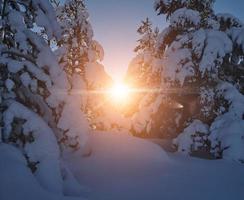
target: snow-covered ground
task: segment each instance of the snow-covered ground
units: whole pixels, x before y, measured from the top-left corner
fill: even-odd
[[[93,153],[91,157],[81,158],[78,154],[75,156],[67,156],[66,160],[79,182],[91,189],[89,199],[94,200],[134,200],[138,199],[143,200],[176,200],[180,199],[195,200],[220,200],[228,200],[232,199],[239,200],[244,200],[244,166],[235,162],[229,162],[222,160],[203,160],[184,156],[177,154],[167,154],[158,146],[148,141],[121,134],[105,133],[99,133],[92,136]]]
[[[244,200],[244,166],[236,162],[220,160],[204,160],[188,157],[178,154],[173,154],[167,153],[159,146],[149,141],[129,136],[125,134],[113,133],[100,133],[94,133],[91,137],[91,142],[93,151],[91,157],[82,157],[78,152],[74,154],[68,153],[64,155],[65,162],[74,174],[81,185],[87,188],[83,196],[90,200],[134,200],[138,199],[143,200],[179,200],[177,199],[198,200]],[[0,200],[27,200],[32,199],[39,200],[80,200],[84,198],[76,197],[64,197],[52,195],[41,187],[28,169],[24,166],[26,162],[16,148],[0,143]]]

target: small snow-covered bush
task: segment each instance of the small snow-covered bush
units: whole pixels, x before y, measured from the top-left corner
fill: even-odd
[[[198,120],[194,120],[188,127],[184,129],[184,130],[178,137],[173,140],[174,145],[176,145],[178,149],[178,151],[188,154],[189,154],[192,152],[202,150],[208,152],[210,152],[210,146],[208,138],[209,130],[209,129],[208,125],[205,124]]]

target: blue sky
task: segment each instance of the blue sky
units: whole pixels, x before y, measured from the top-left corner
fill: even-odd
[[[153,4],[154,0],[87,0],[87,6],[90,14],[90,18],[95,34],[95,39],[101,43],[105,51],[105,59],[103,63],[107,72],[116,80],[121,79],[126,71],[128,64],[134,55],[133,50],[139,37],[136,32],[136,30],[142,20],[149,17],[155,26],[159,26],[161,30],[165,25],[165,20],[163,16],[157,16],[153,8]],[[244,22],[244,0],[217,0],[215,7],[216,12],[228,12],[233,14],[238,17]]]

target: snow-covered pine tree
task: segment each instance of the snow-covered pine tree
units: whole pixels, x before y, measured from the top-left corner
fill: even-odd
[[[84,105],[86,102],[86,94],[85,94],[87,87],[84,78],[84,64],[87,60],[86,52],[87,53],[88,46],[91,42],[92,29],[90,23],[87,21],[88,15],[83,1],[78,0],[76,1],[68,1],[63,4],[58,1],[52,2],[55,6],[59,23],[61,28],[62,37],[57,42],[57,48],[55,52],[58,58],[60,65],[67,75],[70,87],[67,94],[68,103],[64,103],[61,117],[58,123],[58,127],[66,132],[59,138],[59,142],[63,145],[70,148],[75,149],[79,148],[87,139],[83,137],[90,131],[89,123],[84,113]],[[74,117],[71,120],[70,115],[71,111]]]
[[[79,73],[84,76],[85,69],[84,64],[88,62],[88,51],[91,44],[92,43],[93,31],[88,19],[89,16],[87,11],[83,0],[74,0],[70,1],[65,1],[63,6],[61,3],[57,8],[58,19],[62,29],[62,38],[57,44],[62,47],[57,50],[63,56],[60,56],[60,62],[67,73],[71,76],[76,73],[77,74]]]
[[[240,80],[243,76],[242,66],[243,56],[243,24],[237,19],[225,14],[216,15],[213,10],[213,0],[202,1],[196,0],[156,0],[155,7],[159,14],[165,14],[169,22],[169,26],[160,33],[157,45],[157,52],[161,58],[162,76],[161,74],[162,85],[166,82],[170,89],[176,87],[180,93],[173,98],[180,100],[185,97],[189,103],[193,95],[195,103],[199,109],[187,111],[187,107],[183,108],[186,112],[181,122],[183,125],[190,124],[175,141],[180,151],[190,152],[201,149],[209,152],[211,147],[216,156],[238,160],[243,160],[244,144],[242,131],[244,123],[243,116],[244,111],[243,106],[244,101],[241,92]],[[238,69],[241,75],[235,74]],[[194,92],[192,96],[186,94]]]
[[[103,113],[107,110],[106,104],[107,94],[105,90],[112,83],[111,79],[104,70],[104,66],[99,62],[103,60],[104,55],[104,51],[101,45],[93,39],[93,32],[92,27],[89,21],[89,16],[84,0],[69,0],[63,4],[56,4],[59,5],[57,8],[59,22],[62,28],[62,37],[58,44],[58,48],[56,52],[59,58],[60,64],[67,73],[71,84],[70,94],[74,96],[77,108],[80,108],[80,116],[83,116],[83,119],[88,118],[89,120],[89,124],[83,125],[83,129],[86,132],[89,126],[96,127],[101,123],[104,124],[106,120],[104,118],[108,115]],[[63,138],[63,142],[70,144],[67,131],[66,138]],[[78,140],[73,140],[72,146],[76,146]],[[78,117],[77,121],[82,119]],[[68,108],[70,105],[67,105]]]
[[[218,108],[222,111],[213,122],[210,127],[210,139],[212,143],[212,152],[214,152],[216,156],[223,157],[228,159],[232,159],[244,162],[244,136],[243,132],[244,124],[244,90],[243,92],[244,74],[243,62],[244,54],[244,23],[237,18],[229,14],[217,14],[216,17],[220,25],[219,30],[223,32],[228,36],[232,43],[232,51],[224,57],[223,62],[219,71],[219,81],[217,87],[216,87],[218,103]]]
[[[226,79],[234,84],[237,84],[238,89],[244,94],[244,70],[243,45],[242,47],[243,41],[243,37],[240,36],[243,34],[243,28],[244,24],[237,18],[230,14],[221,14],[221,13],[216,16],[220,25],[220,30],[226,33],[230,37],[233,42],[233,49],[232,53],[225,57],[223,64],[222,73],[222,74],[225,78]]]
[[[133,85],[135,85],[139,87],[145,87],[149,84],[152,84],[152,80],[151,82],[152,76],[151,67],[150,65],[155,54],[155,44],[156,40],[159,31],[157,27],[154,31],[152,25],[152,24],[148,18],[145,19],[137,30],[138,34],[142,37],[138,40],[138,44],[134,50],[137,54],[135,58],[132,60],[128,69],[127,74],[125,78],[126,82],[128,82]]]
[[[126,82],[137,90],[133,94],[133,100],[131,104],[128,108],[128,112],[127,115],[133,115],[132,119],[132,128],[133,134],[142,136],[151,135],[155,136],[160,134],[160,125],[155,117],[162,106],[162,102],[165,100],[165,96],[159,91],[163,88],[160,87],[160,71],[154,67],[158,61],[155,50],[156,48],[155,46],[159,32],[158,27],[153,31],[152,24],[148,18],[145,19],[139,27],[137,31],[141,37],[138,41],[138,44],[134,51],[138,54],[132,60],[129,66],[125,79]],[[153,131],[157,128],[157,132]]]
[[[29,167],[35,175],[41,186],[51,192],[61,195],[69,195],[66,191],[66,186],[71,187],[64,182],[73,178],[68,169],[61,165],[60,156],[60,150],[57,139],[67,130],[58,129],[57,125],[61,115],[63,106],[69,99],[65,97],[70,87],[65,71],[60,67],[56,58],[49,45],[52,38],[60,38],[61,32],[58,24],[56,20],[56,16],[53,8],[48,0],[13,1],[9,0],[0,1],[1,15],[1,35],[0,52],[1,56],[0,60],[1,72],[0,89],[1,93],[1,142],[14,146],[21,151],[26,160]]]

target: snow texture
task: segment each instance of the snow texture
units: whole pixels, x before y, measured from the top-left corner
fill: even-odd
[[[177,10],[171,15],[170,20],[170,24],[174,27],[181,27],[181,26],[185,27],[187,25],[191,25],[189,26],[195,27],[199,25],[200,23],[201,18],[200,17],[200,13],[191,9],[183,8]]]
[[[0,143],[0,200],[14,200],[27,199],[44,200],[42,199],[49,200],[82,200],[83,198],[66,197],[61,195],[57,193],[55,194],[51,193],[46,190],[38,183],[36,179],[31,172],[29,168],[26,167],[27,165],[26,159],[18,149],[10,145]],[[50,170],[48,176],[53,176]],[[66,189],[68,184],[71,186],[71,184],[67,182]]]
[[[201,41],[205,43],[204,51],[203,49],[203,55],[201,61],[199,65],[200,70],[203,74],[207,71],[211,71],[215,69],[216,67],[217,66],[222,64],[224,56],[231,52],[233,47],[232,48],[232,43],[228,36],[224,33],[220,31],[211,30],[207,30],[205,34],[206,34],[206,39]]]
[[[23,133],[26,135],[33,134],[34,142],[25,144],[23,151],[25,155],[33,162],[40,162],[37,170],[35,174],[36,177],[42,186],[53,193],[62,194],[62,181],[60,169],[59,164],[59,148],[55,137],[53,132],[41,118],[36,114],[24,106],[17,102],[13,101],[9,103],[9,107],[3,114],[5,124],[4,131],[4,137],[8,139],[12,130],[12,123],[15,118],[26,120],[23,126]]]
[[[234,44],[236,44],[237,47],[241,48],[244,53],[244,30],[243,26],[242,28],[236,28],[234,27],[232,28],[227,32]]]
[[[209,132],[209,128],[208,125],[204,124],[200,121],[198,120],[194,120],[188,127],[184,129],[184,130],[178,137],[173,140],[174,144],[178,147],[178,151],[181,152],[188,154],[198,148],[197,143],[196,141],[193,141],[193,137],[200,133],[203,134],[205,134],[207,138]],[[199,144],[200,146],[203,144]]]
[[[86,77],[85,77],[87,81],[89,86],[94,86],[92,87],[98,88],[104,85],[106,85],[110,79],[110,78],[107,73],[106,73],[103,65],[97,62],[90,62],[85,65],[85,71]]]
[[[65,134],[69,137],[70,143],[74,145],[78,142],[79,146],[84,147],[88,140],[88,135],[90,131],[89,124],[87,119],[83,111],[82,110],[83,104],[85,101],[83,91],[87,90],[86,89],[86,85],[81,76],[79,75],[74,75],[72,78],[72,88],[69,92],[69,93],[66,97],[66,102],[63,109],[61,116],[58,122],[58,128],[65,130]],[[72,118],[70,115],[72,112]]]
[[[192,61],[192,54],[191,49],[184,47],[185,44],[189,42],[189,40],[188,36],[184,35],[180,36],[178,40],[172,43],[169,48],[165,51],[164,55],[164,59],[162,59],[162,68],[163,66],[162,75],[162,79],[167,78],[170,80],[174,81],[178,81],[181,85],[183,85],[186,78],[194,75],[194,65]]]
[[[228,159],[232,159],[238,161],[244,161],[244,132],[243,134],[244,126],[244,122],[243,118],[244,112],[244,96],[232,85],[228,83],[220,83],[218,87],[218,94],[222,96],[230,105],[228,111],[221,115],[217,117],[213,123],[210,128],[211,133],[210,135],[210,139],[212,142],[212,147],[215,151],[217,146],[221,143],[221,148],[223,151],[223,158]]]

